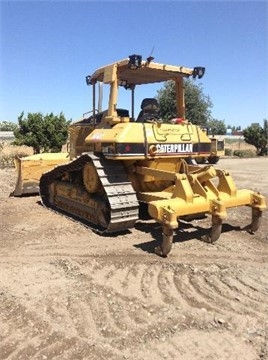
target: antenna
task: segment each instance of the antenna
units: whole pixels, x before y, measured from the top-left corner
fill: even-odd
[[[150,64],[151,61],[155,59],[154,58],[152,55],[154,51],[155,46],[153,46],[153,47],[150,54],[147,58],[147,59],[146,63],[149,64]]]

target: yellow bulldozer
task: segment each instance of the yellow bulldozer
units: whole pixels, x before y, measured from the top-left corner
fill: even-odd
[[[185,119],[184,86],[184,78],[202,78],[206,69],[202,67],[189,68],[157,63],[150,57],[145,60],[139,55],[132,55],[127,58],[97,69],[92,75],[86,77],[87,85],[92,86],[92,113],[70,126],[70,148],[68,154],[59,155],[57,166],[50,163],[46,169],[46,164],[49,159],[44,156],[41,178],[36,175],[36,182],[40,192],[41,200],[44,206],[69,215],[88,224],[90,228],[101,234],[114,233],[133,228],[139,217],[140,206],[145,206],[150,216],[162,225],[163,240],[161,245],[154,250],[161,256],[167,256],[172,246],[174,232],[179,226],[180,219],[199,214],[210,214],[212,218],[212,227],[205,240],[215,242],[220,236],[223,219],[227,218],[227,208],[246,205],[252,208],[252,220],[248,230],[254,232],[259,228],[262,212],[267,207],[264,196],[247,189],[238,190],[229,172],[215,168],[211,165],[196,165],[192,160],[199,157],[208,158],[211,154],[211,140],[203,130]],[[167,122],[161,122],[158,104],[156,98],[146,97],[141,103],[141,110],[137,117],[134,116],[136,91],[144,85],[170,81],[174,81],[176,90],[177,117]],[[96,86],[101,83],[109,89],[108,108],[103,111],[96,105],[100,103]],[[130,109],[118,107],[121,91],[130,93]],[[24,166],[27,162],[26,158],[20,164],[19,172],[24,173]],[[18,184],[22,184],[25,179],[22,174]],[[38,159],[36,169],[40,170]],[[34,166],[34,159],[28,169]]]

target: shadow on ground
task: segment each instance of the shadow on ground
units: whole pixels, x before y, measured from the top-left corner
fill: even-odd
[[[142,232],[151,234],[153,240],[136,244],[134,246],[146,252],[150,253],[154,253],[156,247],[161,245],[162,241],[162,227],[159,223],[151,222],[139,221],[135,226],[136,229]],[[210,228],[205,228],[198,225],[193,224],[192,222],[180,221],[180,227],[174,231],[173,243],[179,242],[183,242],[195,239],[201,241],[203,236],[210,234]],[[222,233],[234,231],[238,231],[245,230],[238,226],[233,226],[229,224],[222,224]]]

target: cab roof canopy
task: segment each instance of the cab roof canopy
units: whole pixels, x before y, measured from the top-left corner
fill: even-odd
[[[87,84],[89,85],[98,82],[109,82],[111,81],[106,81],[107,73],[111,73],[116,72],[110,78],[115,80],[114,76],[117,77],[118,84],[127,87],[131,87],[136,85],[154,83],[162,82],[174,79],[180,77],[187,77],[191,76],[201,78],[205,72],[205,68],[198,67],[192,68],[188,68],[181,66],[176,66],[165,64],[156,63],[148,60],[146,61],[141,61],[141,56],[137,55],[131,55],[128,59],[124,59],[109,65],[97,69],[92,75],[87,77]]]

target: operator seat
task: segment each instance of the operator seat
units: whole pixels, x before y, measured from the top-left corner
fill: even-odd
[[[140,112],[136,121],[137,122],[143,122],[148,120],[159,119],[159,105],[156,99],[154,98],[146,98],[142,100],[141,107],[142,110]]]

